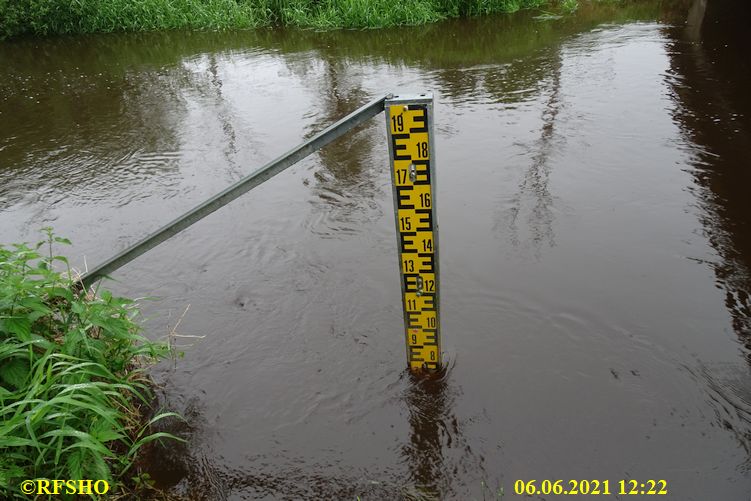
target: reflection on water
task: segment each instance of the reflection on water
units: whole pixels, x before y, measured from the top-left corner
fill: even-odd
[[[321,202],[315,204],[323,220],[313,224],[313,230],[322,236],[354,234],[361,217],[375,207],[373,197],[380,192],[375,181],[372,166],[379,154],[374,150],[377,145],[374,139],[383,128],[379,116],[336,142],[332,147],[323,149],[318,154],[323,166],[313,174],[316,182],[314,189]],[[322,109],[326,110],[313,121],[306,136],[311,136],[350,113],[368,100],[369,96],[362,84],[362,76],[348,70],[346,63],[330,55],[323,55],[318,62],[323,66],[322,75],[318,85]]]
[[[461,497],[461,493],[455,491],[450,477],[445,474],[449,472],[467,474],[487,478],[482,456],[475,455],[471,445],[462,434],[463,423],[460,423],[454,411],[456,389],[452,389],[448,369],[443,372],[427,378],[409,375],[410,383],[405,397],[409,414],[409,441],[402,447],[402,453],[409,475],[403,497],[407,499],[426,500],[435,500]]]
[[[44,55],[34,62],[49,70],[32,77],[13,71],[13,60],[3,66],[10,69],[9,78],[2,78],[0,93],[3,97],[2,120],[0,127],[0,148],[2,155],[0,166],[0,207],[7,208],[31,196],[33,201],[52,204],[71,193],[85,199],[106,200],[116,206],[124,205],[138,199],[140,194],[123,189],[134,182],[149,179],[156,173],[162,174],[162,184],[169,190],[177,183],[176,170],[181,148],[173,124],[180,121],[185,111],[183,106],[168,99],[181,87],[180,74],[166,78],[155,71],[102,75],[96,61],[76,69],[57,67],[53,56]],[[150,134],[144,136],[138,132],[140,124],[148,124]]]
[[[482,457],[475,454],[462,432],[464,425],[453,411],[457,389],[452,389],[448,369],[429,378],[417,377],[405,371],[399,381],[409,425],[408,438],[400,448],[401,459],[392,467],[380,472],[371,469],[363,476],[337,461],[327,462],[296,457],[291,451],[281,450],[257,455],[251,454],[249,459],[256,465],[251,469],[228,469],[209,460],[206,454],[214,452],[207,436],[206,409],[201,409],[198,398],[191,398],[184,404],[169,401],[171,408],[183,406],[182,414],[187,420],[162,421],[160,430],[176,434],[188,440],[187,444],[152,445],[143,459],[145,468],[159,470],[158,487],[195,499],[226,499],[233,493],[262,499],[266,496],[276,499],[368,499],[401,499],[426,501],[461,497],[446,472],[487,478]],[[278,466],[278,461],[288,466]]]
[[[751,205],[745,189],[750,176],[746,167],[748,146],[751,142],[748,126],[751,119],[751,100],[746,92],[739,92],[751,76],[751,66],[742,54],[751,44],[739,28],[727,29],[740,17],[751,12],[748,6],[743,6],[714,3],[706,12],[706,3],[698,0],[693,3],[690,13],[691,19],[684,30],[673,29],[676,39],[674,46],[670,81],[678,104],[675,117],[684,132],[696,146],[692,173],[699,189],[695,191],[702,204],[704,225],[711,243],[723,260],[714,265],[718,280],[726,289],[727,306],[733,317],[733,325],[736,332],[751,350],[751,318],[748,301],[751,282],[751,244],[747,218]],[[728,46],[734,47],[729,55]]]
[[[524,252],[529,252],[539,258],[543,244],[551,247],[555,246],[553,203],[553,198],[549,186],[552,158],[561,139],[555,135],[555,124],[561,105],[560,99],[561,77],[561,56],[556,54],[551,57],[552,61],[543,66],[549,68],[550,76],[543,81],[548,80],[547,89],[539,91],[547,94],[542,112],[540,136],[527,148],[531,163],[519,186],[519,191],[510,200],[511,207],[506,209],[508,222],[507,229],[496,224],[496,230],[507,234],[514,247],[524,246]],[[524,219],[524,227],[528,230],[529,236],[525,243],[520,236],[520,218]]]
[[[421,499],[441,499],[440,483],[445,470],[443,454],[443,443],[445,439],[451,444],[451,437],[458,434],[456,419],[450,416],[446,419],[447,403],[450,408],[444,379],[441,377],[437,379],[414,380],[408,392],[407,401],[409,408],[410,435],[408,444],[404,446],[403,453],[410,471],[410,477]]]
[[[189,423],[163,423],[189,442],[153,448],[143,462],[163,487],[192,499],[491,499],[520,479],[668,479],[671,500],[745,499],[751,490],[751,363],[751,244],[746,151],[751,143],[751,74],[743,4],[729,0],[586,2],[575,16],[543,21],[531,13],[447,22],[431,26],[365,32],[270,30],[229,33],[162,33],[79,37],[0,43],[0,60],[7,77],[0,80],[0,241],[35,239],[38,227],[50,223],[74,241],[73,262],[100,261],[373,98],[391,92],[433,91],[436,97],[437,186],[442,248],[444,348],[452,367],[437,379],[418,380],[406,374],[385,125],[378,117],[117,272],[116,293],[163,298],[144,305],[148,332],[155,338],[169,331],[170,313],[189,310],[181,324],[186,334],[204,335],[177,365],[154,370],[165,406],[185,414]]]
[[[221,124],[221,128],[225,136],[225,140],[226,146],[224,151],[228,164],[236,169],[239,168],[234,158],[238,152],[237,145],[237,138],[231,114],[231,106],[225,101],[222,90],[222,80],[219,74],[219,64],[215,54],[209,54],[208,74],[210,77],[210,81],[216,96],[217,110],[216,114]],[[237,177],[241,177],[239,171]]]
[[[686,26],[669,28],[672,39],[670,84],[677,106],[674,117],[692,147],[693,155],[691,169],[696,185],[692,190],[702,211],[700,217],[705,235],[717,254],[717,259],[709,262],[725,295],[725,305],[732,317],[732,328],[743,347],[741,351],[751,365],[751,229],[749,222],[751,203],[747,190],[751,179],[748,169],[748,149],[751,144],[751,99],[748,92],[751,70],[747,55],[751,47],[744,21],[751,12],[751,6],[744,2],[711,2],[694,0],[689,8]],[[751,468],[751,374],[748,367],[726,364],[721,366],[701,367],[693,373],[694,377],[706,386],[720,425],[733,433],[747,452],[746,469]]]

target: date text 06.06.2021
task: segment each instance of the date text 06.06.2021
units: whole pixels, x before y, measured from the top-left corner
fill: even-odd
[[[666,480],[647,480],[641,481],[632,479],[615,481],[605,480],[533,480],[515,480],[514,485],[514,493],[518,495],[626,495],[664,495],[668,493]]]

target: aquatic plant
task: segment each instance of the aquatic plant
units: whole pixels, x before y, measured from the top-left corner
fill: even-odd
[[[54,236],[47,228],[47,240],[32,246],[21,244],[0,247],[0,499],[28,499],[18,488],[23,479],[106,479],[114,488],[128,475],[139,475],[131,470],[139,449],[147,443],[162,438],[177,438],[165,432],[149,433],[151,424],[174,414],[167,412],[147,418],[153,397],[144,364],[169,356],[166,344],[152,342],[143,337],[136,321],[138,312],[133,301],[104,291],[97,294],[75,287],[66,258],[53,253],[54,246],[70,242]],[[56,264],[66,268],[66,272],[55,271]]]

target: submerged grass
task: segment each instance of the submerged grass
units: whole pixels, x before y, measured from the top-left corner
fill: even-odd
[[[282,25],[321,29],[344,28],[372,28],[430,23],[451,17],[470,16],[499,12],[510,12],[552,3],[565,3],[570,9],[578,0],[0,0],[0,39],[24,35],[42,35],[124,31],[141,31],[182,28],[215,30],[233,28],[250,28],[274,25]]]
[[[109,481],[113,491],[140,478],[133,467],[137,452],[143,445],[160,438],[176,438],[164,432],[149,434],[150,425],[175,413],[160,413],[146,422],[145,414],[152,399],[149,382],[144,373],[144,363],[168,356],[168,346],[149,341],[140,335],[133,301],[105,292],[75,291],[69,270],[64,274],[54,270],[53,264],[60,263],[67,267],[67,259],[53,254],[53,244],[70,243],[48,231],[48,239],[36,245],[16,244],[8,247],[0,246],[0,499],[28,499],[18,488],[23,479],[100,479]]]

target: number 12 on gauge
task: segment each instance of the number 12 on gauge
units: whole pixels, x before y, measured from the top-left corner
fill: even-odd
[[[407,354],[409,368],[414,371],[435,371],[441,367],[439,300],[438,245],[438,227],[434,204],[435,170],[435,155],[432,140],[432,122],[433,100],[431,95],[391,97],[385,103],[396,224]]]

